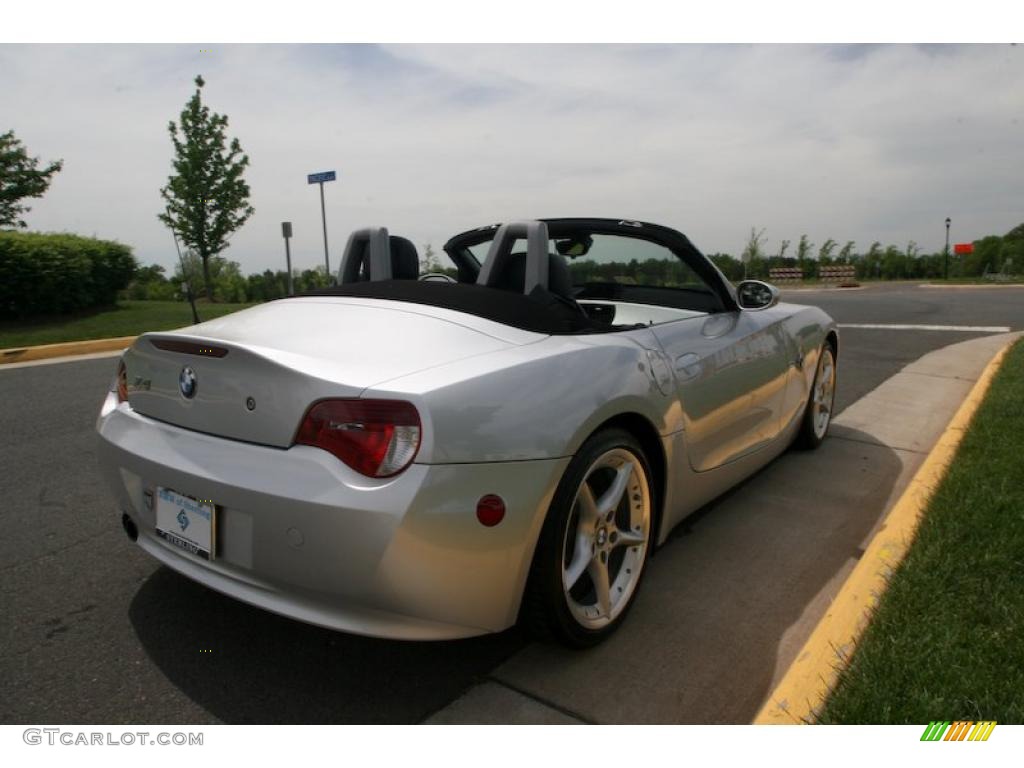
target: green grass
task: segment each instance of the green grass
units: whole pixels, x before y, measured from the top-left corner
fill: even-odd
[[[193,324],[189,303],[168,301],[123,301],[115,308],[73,317],[53,317],[21,322],[0,322],[0,348],[5,348],[136,335],[147,331],[168,330]],[[196,303],[201,320],[207,320],[246,308],[252,304]]]
[[[907,557],[894,574],[874,617],[819,721],[826,723],[926,724],[932,720],[995,720],[1001,723],[1024,724],[1024,342],[1018,342],[1010,351],[961,444],[951,469],[936,491]]]

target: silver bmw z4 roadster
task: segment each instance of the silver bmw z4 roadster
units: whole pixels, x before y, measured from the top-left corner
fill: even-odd
[[[99,417],[100,462],[129,536],[160,562],[224,594],[301,621],[352,633],[402,639],[449,639],[502,631],[519,621],[577,648],[601,641],[621,624],[636,596],[650,556],[683,518],[762,467],[793,444],[815,449],[827,435],[836,383],[838,335],[834,321],[818,308],[780,303],[777,289],[760,281],[734,285],[677,230],[640,222],[597,219],[550,219],[489,226],[456,235],[444,247],[455,268],[423,275],[414,245],[382,228],[359,229],[348,240],[336,286],[276,301],[175,331],[143,334],[124,352]]]

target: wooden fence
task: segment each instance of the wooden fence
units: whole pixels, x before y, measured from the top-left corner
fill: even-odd
[[[819,268],[819,277],[822,282],[852,287],[858,285],[856,281],[855,267],[852,265],[828,265]]]
[[[779,285],[786,284],[794,284],[802,282],[803,278],[802,269],[793,267],[795,268],[774,268],[769,270],[769,281],[773,284]]]

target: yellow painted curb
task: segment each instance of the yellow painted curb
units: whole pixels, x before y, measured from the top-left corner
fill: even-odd
[[[869,622],[874,607],[885,590],[889,577],[905,556],[933,492],[945,475],[963,436],[1013,341],[1009,341],[990,361],[872,540],[825,614],[754,720],[754,724],[804,724],[814,722],[822,704],[834,687],[841,670],[848,664],[857,641]]]
[[[119,350],[131,345],[138,336],[127,336],[106,339],[79,341],[45,345],[0,349],[0,364],[20,362]]]

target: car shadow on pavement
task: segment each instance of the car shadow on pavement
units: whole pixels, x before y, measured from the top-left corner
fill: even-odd
[[[863,551],[901,476],[907,480],[922,457],[882,446],[868,434],[835,427],[831,437],[815,452],[790,451],[683,522],[650,560],[642,588],[624,626],[604,644],[585,652],[572,652],[550,645],[532,644],[494,671],[492,678],[594,723],[750,723],[781,673],[789,665]]]
[[[518,629],[483,638],[439,643],[387,641],[348,635],[299,623],[235,601],[161,566],[144,582],[132,601],[129,616],[142,647],[171,683],[210,714],[228,723],[418,723],[486,676],[594,723],[749,723],[861,554],[900,479],[908,480],[922,455],[897,451],[854,429],[834,427],[832,437],[815,452],[790,451],[683,522],[651,560],[638,598],[622,628],[598,648],[575,652],[550,643],[530,643]]]
[[[444,642],[405,642],[359,637],[304,624],[252,607],[202,586],[168,568],[160,567],[138,588],[128,614],[143,649],[173,685],[212,716],[228,723],[256,724],[279,723],[414,723],[440,708],[526,643],[517,629],[481,638]]]

